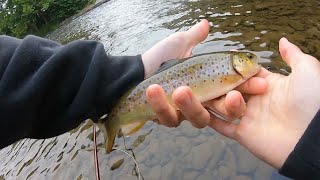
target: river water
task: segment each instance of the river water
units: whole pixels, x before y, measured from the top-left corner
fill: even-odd
[[[194,49],[193,54],[228,50],[235,49],[252,51],[262,57],[261,64],[271,70],[280,73],[291,71],[279,57],[278,44],[280,37],[284,36],[297,45],[305,52],[320,58],[319,40],[320,36],[320,4],[318,0],[300,1],[296,0],[268,1],[248,0],[244,1],[236,0],[225,1],[221,0],[194,0],[190,1],[174,0],[112,0],[75,19],[49,34],[48,38],[64,43],[78,39],[92,39],[101,41],[105,46],[106,51],[113,55],[134,55],[142,53],[159,41],[174,32],[186,30],[196,23],[205,18],[209,20],[211,28],[208,38]],[[183,122],[178,128],[168,128],[149,122],[137,133],[125,139],[126,148],[132,148],[142,175],[144,179],[194,179],[199,180],[214,179],[247,180],[253,179],[266,180],[288,179],[278,174],[276,170],[254,157],[245,149],[237,143],[220,135],[211,129],[205,128],[200,130],[193,128],[189,123]],[[54,138],[44,140],[24,139],[0,151],[0,178],[9,179],[95,179],[93,154],[92,129],[92,121],[86,121],[79,127],[69,132]],[[119,151],[115,151],[107,156],[102,148],[98,153],[101,179],[138,179],[134,162],[130,157]],[[103,144],[103,135],[99,130],[97,140],[100,148]],[[122,158],[125,163],[113,170],[109,169]],[[118,148],[124,149],[123,139],[117,139]]]

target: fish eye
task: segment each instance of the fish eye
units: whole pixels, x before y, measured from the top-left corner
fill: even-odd
[[[248,53],[246,54],[249,59],[253,59],[255,57],[250,53]]]

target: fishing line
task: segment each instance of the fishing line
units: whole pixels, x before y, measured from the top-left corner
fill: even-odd
[[[137,169],[138,179],[139,180],[141,180],[141,175],[139,167],[137,162],[133,156],[131,154],[124,150],[116,148],[113,148],[113,150],[117,150],[122,152],[126,154],[132,158],[135,164]]]
[[[96,180],[100,180],[99,166],[98,159],[97,150],[96,135],[96,131],[95,124],[93,124],[93,133],[94,149],[94,156],[95,170]]]
[[[99,164],[98,159],[97,151],[96,134],[96,128],[94,123],[93,126],[93,134],[94,150],[94,156],[95,170],[96,180],[100,180]],[[137,162],[133,156],[131,154],[124,150],[116,148],[113,148],[113,150],[121,151],[122,152],[126,154],[133,159],[134,162],[137,170],[138,180],[141,180],[141,175],[138,163]]]

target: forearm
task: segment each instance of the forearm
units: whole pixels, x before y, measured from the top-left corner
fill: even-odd
[[[320,111],[315,115],[315,116],[305,132],[293,150],[280,170],[280,173],[288,177],[295,179],[320,179]]]
[[[96,120],[101,116],[109,111],[123,93],[124,93],[131,87],[142,81],[144,77],[144,71],[141,56],[121,57],[115,57],[107,56],[105,52],[102,44],[95,41],[78,41],[62,46],[54,42],[33,36],[29,36],[22,40],[16,39],[0,35],[0,124],[3,129],[0,132],[0,148],[1,148],[22,138],[28,137],[33,138],[45,138],[58,135],[72,129],[88,118]]]

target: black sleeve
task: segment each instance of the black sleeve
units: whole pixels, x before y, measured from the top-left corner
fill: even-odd
[[[63,46],[55,42],[45,39],[33,36],[28,36],[22,40],[6,36],[0,36],[0,138],[0,149],[22,138],[46,138],[58,135],[74,128],[89,117],[95,121],[100,117],[108,112],[118,99],[123,94],[131,87],[142,81],[144,77],[144,68],[140,55],[134,56],[113,57],[107,55],[102,44],[95,41],[76,41]]]
[[[280,170],[280,173],[286,176],[294,179],[309,180],[320,180],[320,112],[319,110],[309,125],[307,129],[289,156]]]

